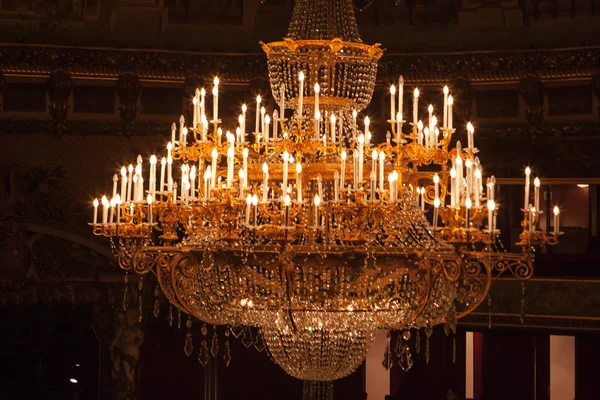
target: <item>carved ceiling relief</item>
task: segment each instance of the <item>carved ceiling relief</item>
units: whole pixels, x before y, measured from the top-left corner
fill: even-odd
[[[119,110],[124,129],[124,133],[129,136],[130,132],[129,129],[135,120],[138,112],[138,105],[141,88],[138,76],[135,73],[127,72],[120,75],[117,82],[117,92],[120,99],[120,103]]]
[[[528,74],[520,79],[519,86],[519,92],[526,104],[526,108],[525,113],[527,121],[531,128],[535,131],[540,129],[543,119],[544,113],[543,107],[545,91],[545,87],[538,75],[534,74]]]
[[[50,113],[54,124],[54,128],[58,134],[62,134],[66,130],[64,123],[68,116],[68,102],[72,89],[72,83],[71,78],[68,72],[61,70],[51,73],[48,83],[48,90],[51,102],[50,109]]]

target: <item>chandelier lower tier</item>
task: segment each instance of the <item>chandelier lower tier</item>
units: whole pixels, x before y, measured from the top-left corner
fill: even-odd
[[[260,328],[272,358],[288,373],[300,379],[323,381],[338,379],[351,373],[363,362],[377,329],[430,329],[440,323],[455,331],[457,319],[473,311],[487,295],[493,276],[509,271],[519,279],[528,279],[533,272],[532,246],[556,243],[560,232],[556,207],[552,234],[538,229],[540,180],[536,177],[531,198],[530,169],[526,169],[523,229],[520,238],[521,253],[498,252],[496,223],[495,179],[491,176],[483,186],[483,168],[473,143],[474,126],[467,124],[467,147],[453,140],[452,99],[447,87],[443,88],[444,103],[439,122],[430,104],[427,118],[419,119],[419,90],[413,89],[411,123],[403,120],[404,80],[390,88],[390,131],[383,143],[374,144],[368,116],[359,128],[358,113],[371,101],[381,48],[356,42],[356,27],[332,21],[331,26],[341,31],[340,36],[302,38],[300,34],[326,22],[319,20],[292,23],[290,36],[282,42],[263,44],[268,59],[271,88],[279,109],[269,114],[256,98],[253,129],[249,130],[248,106],[242,105],[238,126],[227,132],[219,116],[219,80],[215,77],[212,92],[212,118],[207,117],[207,92],[200,88],[193,97],[193,121],[173,124],[165,156],[160,160],[152,154],[147,171],[142,156],[113,177],[112,197],[102,196],[100,219],[98,199],[94,201],[93,234],[110,238],[121,269],[140,274],[153,273],[169,302],[187,314],[212,325],[242,325]],[[315,7],[341,7],[340,15],[351,13],[352,1],[298,0],[295,7],[308,7],[293,15],[315,15]]]

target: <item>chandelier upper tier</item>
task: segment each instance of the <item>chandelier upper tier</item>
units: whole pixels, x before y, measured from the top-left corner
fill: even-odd
[[[443,322],[455,330],[456,319],[473,311],[487,295],[493,271],[508,271],[525,280],[533,273],[531,246],[556,242],[559,232],[557,208],[553,233],[547,234],[537,228],[540,212],[539,181],[536,177],[530,205],[530,169],[526,171],[523,230],[519,240],[524,252],[516,254],[497,251],[495,178],[487,178],[484,191],[483,170],[474,142],[474,127],[467,125],[468,146],[453,141],[453,99],[446,86],[441,92],[444,106],[438,115],[430,104],[426,118],[419,117],[419,90],[414,88],[411,108],[404,107],[404,81],[390,87],[389,133],[383,143],[374,144],[368,116],[358,118],[372,98],[381,48],[360,43],[351,0],[298,0],[295,7],[288,37],[281,42],[265,44],[271,89],[279,108],[270,113],[256,97],[253,126],[247,105],[242,106],[237,127],[223,127],[219,112],[219,80],[215,76],[212,89],[212,109],[208,110],[206,89],[198,89],[193,99],[193,120],[173,125],[164,158],[150,155],[148,171],[141,156],[113,178],[112,196],[94,201],[93,232],[111,238],[118,263],[124,270],[144,274],[153,271],[167,299],[183,312],[214,325],[245,325],[259,327],[273,359],[292,375],[305,380],[334,380],[353,372],[362,362],[377,329],[427,329]],[[403,120],[405,108],[413,111],[409,122]]]

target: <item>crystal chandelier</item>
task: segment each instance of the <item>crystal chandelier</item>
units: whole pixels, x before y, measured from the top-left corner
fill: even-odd
[[[444,322],[453,331],[457,319],[476,309],[488,292],[493,273],[509,271],[522,280],[530,277],[533,271],[531,246],[556,243],[559,232],[557,208],[553,233],[547,234],[537,228],[539,213],[539,179],[535,179],[531,206],[529,200],[531,171],[527,169],[523,227],[519,244],[524,252],[516,254],[497,251],[495,180],[490,176],[483,191],[483,169],[473,142],[474,128],[468,124],[468,146],[450,146],[454,132],[452,117],[453,100],[446,86],[440,122],[431,105],[424,123],[418,116],[419,90],[414,88],[411,123],[403,120],[404,81],[390,88],[390,134],[382,144],[373,143],[368,116],[359,127],[358,114],[371,101],[381,49],[361,43],[350,0],[297,0],[286,40],[262,45],[267,57],[272,93],[279,107],[270,116],[257,96],[254,129],[248,129],[247,106],[242,106],[238,127],[224,127],[219,116],[219,78],[214,78],[211,116],[207,116],[207,91],[199,89],[193,99],[193,120],[173,125],[165,156],[160,160],[152,154],[146,174],[143,157],[114,176],[112,197],[94,201],[93,234],[109,237],[121,269],[140,274],[154,273],[168,301],[185,313],[213,325],[242,325],[259,327],[274,361],[292,376],[307,380],[334,380],[350,374],[362,363],[378,329],[427,329]]]

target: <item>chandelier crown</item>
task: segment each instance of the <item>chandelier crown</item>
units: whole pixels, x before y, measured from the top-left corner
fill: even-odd
[[[292,16],[288,29],[288,33],[287,37],[296,40],[330,40],[336,38],[342,39],[343,41],[361,43],[362,41],[359,34],[354,12],[354,8],[352,0],[297,0],[295,3]]]

